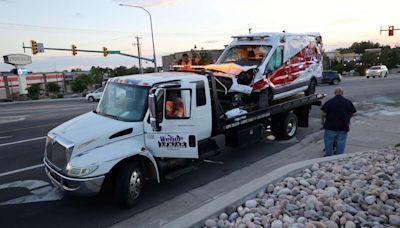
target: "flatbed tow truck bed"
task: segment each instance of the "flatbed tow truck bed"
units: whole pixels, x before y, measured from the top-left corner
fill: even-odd
[[[324,98],[327,94],[312,94],[314,95],[304,96],[299,95],[297,99],[292,97],[288,99],[282,101],[274,105],[264,109],[258,110],[237,116],[227,119],[221,123],[221,129],[226,130],[243,125],[256,121],[270,117],[274,115],[306,107],[308,110],[311,105],[322,105],[320,100]]]

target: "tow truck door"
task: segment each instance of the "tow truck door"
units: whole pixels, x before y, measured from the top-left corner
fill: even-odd
[[[154,132],[148,120],[145,124],[145,139],[146,147],[152,152],[155,157],[176,158],[199,158],[198,152],[196,124],[196,118],[194,118],[193,106],[192,101],[195,86],[193,83],[192,87],[188,86],[190,88],[160,88],[156,90],[157,104],[157,117],[159,121],[160,130]],[[173,106],[183,108],[183,115],[180,116],[168,114],[166,108],[166,103],[173,101]],[[180,98],[182,103],[178,104],[175,102],[179,102]]]

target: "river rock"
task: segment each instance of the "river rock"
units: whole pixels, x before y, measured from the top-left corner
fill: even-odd
[[[257,201],[253,200],[247,200],[245,204],[245,206],[249,208],[250,209],[254,208],[258,205]]]
[[[219,219],[224,220],[228,219],[228,215],[225,213],[221,213],[219,217]]]
[[[389,223],[392,225],[396,226],[400,226],[400,216],[398,215],[389,215]]]
[[[325,224],[327,228],[339,228],[339,226],[334,222],[330,220],[329,220],[325,222]]]
[[[273,201],[275,200],[271,198],[267,200],[266,201],[264,205],[264,207],[268,209],[269,208],[273,206],[274,206],[275,201]]]
[[[374,204],[376,200],[376,197],[372,195],[370,196],[365,197],[365,201],[370,205]]]
[[[217,227],[217,222],[215,220],[211,219],[207,219],[205,222],[205,226],[207,227],[211,227],[209,228],[213,227]]]
[[[356,224],[355,223],[351,221],[347,221],[345,224],[345,228],[356,228]]]
[[[283,228],[283,224],[281,220],[274,220],[276,221],[272,222],[271,227],[272,228]]]
[[[235,221],[239,216],[240,215],[236,212],[234,212],[229,216],[228,220],[229,218],[229,221]]]

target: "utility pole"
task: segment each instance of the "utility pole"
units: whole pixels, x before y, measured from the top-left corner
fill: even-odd
[[[138,51],[139,63],[139,70],[140,74],[143,74],[143,69],[142,67],[141,54],[140,40],[141,38],[137,36],[135,37],[136,39],[136,43],[132,44],[136,46],[137,46]]]

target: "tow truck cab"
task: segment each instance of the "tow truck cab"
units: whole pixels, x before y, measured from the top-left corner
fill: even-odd
[[[160,172],[171,169],[171,165],[166,162],[168,158],[181,159],[190,158],[194,159],[199,158],[198,142],[210,138],[212,130],[212,113],[210,92],[207,77],[193,73],[168,72],[115,78],[110,79],[99,104],[95,111],[87,113],[64,123],[48,133],[44,158],[47,173],[51,181],[63,191],[73,193],[86,195],[99,192],[107,174],[117,175],[122,167],[134,160],[140,161],[140,167],[151,177],[160,182]],[[184,115],[180,117],[167,116],[165,110],[166,101],[174,98],[180,98],[184,109]],[[151,110],[157,110],[157,130],[153,131],[151,118],[147,107],[149,90],[156,101],[156,107]],[[159,162],[155,162],[157,158],[161,158]]]

